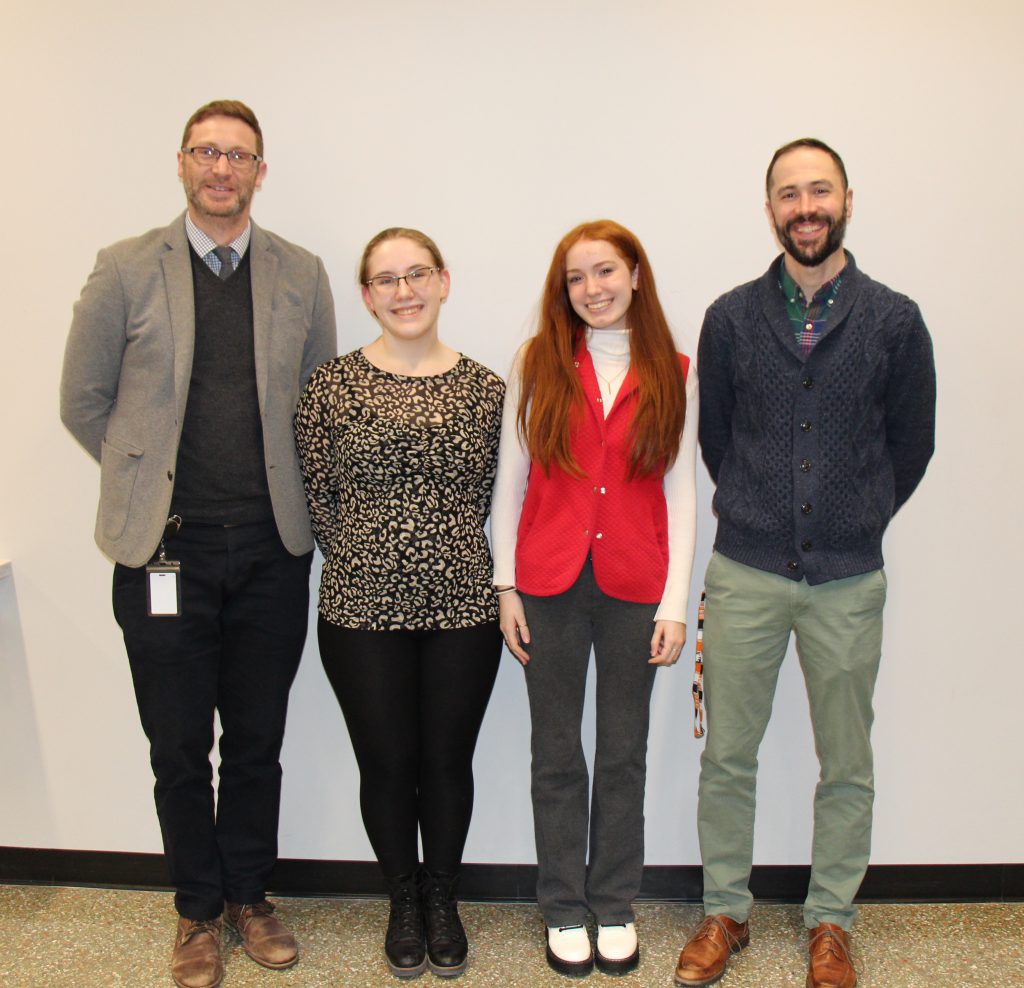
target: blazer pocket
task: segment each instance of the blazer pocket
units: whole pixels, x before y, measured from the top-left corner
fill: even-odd
[[[105,438],[101,446],[100,511],[100,524],[102,533],[107,539],[116,540],[123,534],[129,517],[132,499],[143,451],[132,444],[119,439]]]

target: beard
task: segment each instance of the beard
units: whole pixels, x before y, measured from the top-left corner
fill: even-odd
[[[239,216],[246,210],[251,201],[255,186],[255,176],[251,182],[241,181],[234,175],[232,184],[235,190],[235,199],[221,202],[210,202],[203,195],[204,180],[198,176],[185,177],[184,185],[187,201],[196,215],[223,218]]]
[[[837,221],[826,215],[817,213],[801,215],[790,221],[784,229],[775,223],[776,234],[785,251],[803,266],[812,268],[819,266],[841,247],[845,236],[846,216],[844,211]],[[821,246],[816,249],[801,247],[789,231],[800,223],[824,221],[827,225],[827,234]]]

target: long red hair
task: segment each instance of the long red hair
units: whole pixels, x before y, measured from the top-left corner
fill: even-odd
[[[571,247],[583,240],[608,242],[632,270],[638,270],[638,283],[628,311],[627,322],[630,329],[630,369],[638,385],[637,402],[631,426],[630,478],[666,471],[676,459],[686,411],[685,385],[673,338],[657,295],[653,272],[641,243],[629,230],[609,219],[580,224],[564,236],[556,248],[545,282],[537,331],[525,347],[521,363],[522,388],[517,417],[518,430],[533,460],[549,471],[552,463],[576,477],[581,473],[570,448],[571,422],[583,409],[584,395],[573,357],[587,327],[570,304],[566,279],[566,256]]]

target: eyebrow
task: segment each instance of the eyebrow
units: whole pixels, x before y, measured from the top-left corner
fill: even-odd
[[[590,266],[591,269],[601,267],[605,265],[614,263],[614,258],[608,258],[608,259],[595,262]],[[576,272],[581,273],[588,269],[584,268],[577,268],[566,268],[566,275]]]
[[[437,267],[437,265],[435,265],[424,263],[417,263],[406,269],[405,274],[407,274],[413,271],[424,268]],[[370,276],[369,275],[367,280],[383,276],[398,276],[396,272],[386,269]]]
[[[778,193],[783,191],[794,190],[802,186],[806,187],[825,186],[832,188],[836,188],[835,183],[828,179],[823,178],[813,179],[808,182],[802,183],[791,183],[777,187],[774,191]]]

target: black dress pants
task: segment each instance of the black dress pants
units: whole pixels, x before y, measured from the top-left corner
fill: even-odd
[[[114,567],[113,610],[124,635],[142,726],[149,740],[158,816],[178,914],[197,921],[220,916],[225,901],[248,903],[263,901],[267,880],[276,861],[281,779],[280,755],[290,688],[300,661],[308,623],[310,553],[294,557],[283,547],[273,522],[236,526],[186,525],[167,544],[167,558],[181,561],[181,617],[148,617],[145,568]],[[215,710],[221,722],[219,781],[215,806],[210,758]]]

